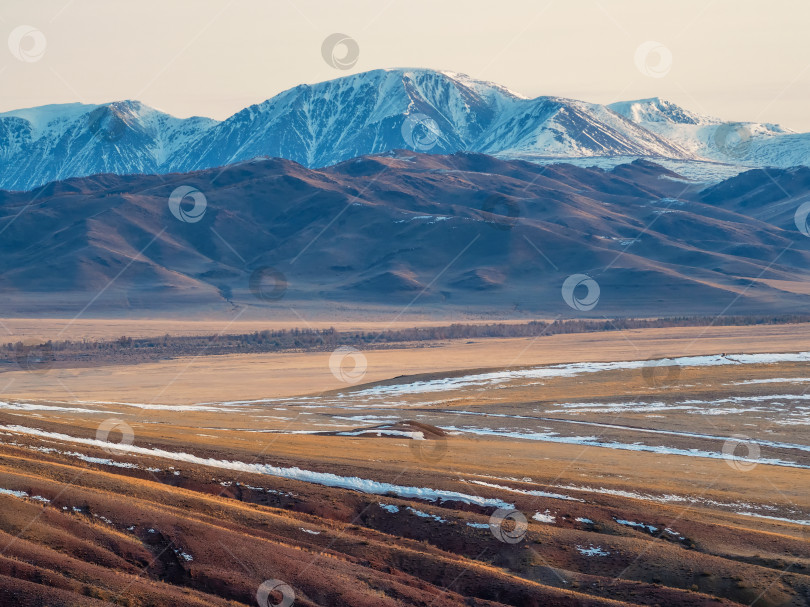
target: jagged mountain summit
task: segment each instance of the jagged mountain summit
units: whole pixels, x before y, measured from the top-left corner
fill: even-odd
[[[726,123],[698,115],[659,99],[625,102],[609,106],[556,97],[525,98],[497,84],[475,80],[461,74],[423,69],[381,69],[310,85],[300,85],[221,121],[198,117],[180,119],[132,100],[99,105],[63,104],[0,113],[0,188],[25,190],[55,180],[101,173],[123,174],[184,172],[222,166],[262,156],[285,158],[315,169],[360,156],[402,149],[441,154],[465,151],[512,158],[551,159],[638,157],[686,161],[707,159],[734,164],[792,166],[809,162],[810,136],[796,134],[772,125]]]
[[[301,85],[263,103],[245,109],[210,130],[204,137],[169,160],[170,170],[204,169],[264,155],[290,159],[309,167],[323,167],[358,156],[404,148],[433,153],[475,152],[496,155],[503,152],[529,152],[554,157],[634,155],[685,158],[689,155],[654,134],[600,105],[552,97],[525,99],[503,87],[457,74],[423,70],[377,70],[313,85]]]

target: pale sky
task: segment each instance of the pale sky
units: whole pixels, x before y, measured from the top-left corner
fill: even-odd
[[[656,96],[669,99],[691,110],[731,120],[773,122],[798,131],[810,131],[810,2],[806,0],[485,0],[341,0],[138,0],[1,0],[0,30],[3,40],[20,36],[20,25],[42,31],[40,38],[29,36],[0,48],[0,111],[63,102],[96,103],[133,98],[178,116],[203,115],[221,119],[300,83],[311,83],[383,67],[424,67],[456,71],[501,84],[527,96],[556,95],[603,103]],[[320,53],[324,38],[338,32],[352,37],[359,46],[359,60],[346,71],[329,66]],[[671,52],[671,60],[657,51],[648,62],[657,78],[643,74],[635,59],[637,49],[650,40]],[[44,39],[44,54],[35,47]]]

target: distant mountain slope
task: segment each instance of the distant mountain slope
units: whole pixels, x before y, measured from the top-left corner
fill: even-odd
[[[684,151],[599,105],[551,97],[524,99],[498,85],[473,80],[461,75],[427,70],[377,70],[322,83],[299,86],[239,113],[213,128],[197,144],[178,152],[168,163],[173,170],[190,170],[219,166],[260,156],[283,157],[310,167],[328,166],[353,157],[404,148],[435,153],[452,153],[463,150],[495,154],[506,151],[539,153],[551,157],[632,155],[688,158]],[[426,130],[433,127],[434,133],[422,132],[426,139],[421,144],[409,127]]]
[[[192,309],[273,308],[302,304],[326,308],[335,305],[431,308],[571,316],[693,314],[806,310],[810,269],[810,241],[789,220],[797,202],[810,193],[810,169],[754,171],[705,190],[650,162],[636,161],[611,171],[503,160],[480,154],[430,155],[401,151],[347,161],[325,169],[313,170],[287,160],[269,159],[238,163],[227,168],[164,176],[102,175],[57,182],[28,193],[0,192],[0,287],[5,295],[7,313],[76,312],[92,300],[94,310],[112,313],[133,309],[185,313]],[[598,282],[602,294],[595,310],[579,312],[566,305],[560,293],[564,282],[571,274],[586,274]],[[189,216],[192,198],[186,198],[183,211],[169,208],[169,197],[181,185],[196,188],[206,196],[204,214]],[[771,218],[757,210],[778,204],[783,211]],[[747,197],[752,187],[761,197]]]
[[[0,188],[25,190],[55,180],[101,173],[161,173],[169,156],[198,138],[217,121],[206,118],[179,119],[149,107],[137,101],[124,101],[100,105],[73,104],[55,105],[0,113]]]
[[[665,100],[656,98],[622,102],[609,105],[610,109],[683,149],[692,155],[711,160],[757,167],[789,167],[810,164],[810,134],[792,132],[777,125],[751,122],[730,122],[693,113]]]
[[[100,105],[64,104],[0,113],[0,188],[29,189],[53,180],[109,172],[120,174],[181,172],[219,166],[263,156],[288,158],[311,168],[326,166],[355,157],[403,148],[432,153],[476,152],[554,158],[634,156],[656,158],[690,159],[694,156],[679,145],[601,105],[554,97],[524,98],[496,84],[474,80],[461,74],[423,69],[374,70],[312,85],[301,85],[241,111],[221,123],[207,118],[178,119],[133,100]]]

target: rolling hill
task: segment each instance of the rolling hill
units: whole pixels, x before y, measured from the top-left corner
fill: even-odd
[[[310,169],[289,160],[261,159],[192,173],[164,175],[99,175],[53,183],[29,192],[0,192],[0,282],[11,313],[56,313],[92,306],[96,312],[216,310],[278,308],[302,303],[326,310],[337,304],[466,311],[575,316],[797,312],[805,309],[810,244],[794,223],[795,210],[810,191],[810,169],[754,170],[708,188],[644,160],[606,170],[561,164],[545,166],[475,154],[433,155],[400,151],[350,160],[324,169]],[[594,308],[571,308],[560,293],[567,278],[578,273],[597,281],[601,293]]]

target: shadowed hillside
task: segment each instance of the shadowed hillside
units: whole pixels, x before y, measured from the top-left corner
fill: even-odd
[[[810,242],[796,227],[792,216],[807,192],[810,169],[748,172],[706,190],[650,162],[639,161],[607,171],[564,165],[541,166],[471,154],[444,156],[401,152],[352,160],[326,169],[311,170],[286,160],[262,159],[218,169],[172,176],[97,176],[52,183],[30,193],[0,192],[0,286],[10,298],[9,313],[82,310],[91,301],[94,311],[148,310],[162,312],[190,308],[209,311],[292,305],[298,302],[327,309],[336,302],[364,305],[488,311],[574,316],[798,312],[805,309]],[[588,309],[567,305],[560,293],[567,277],[583,274],[599,283],[598,305]]]

